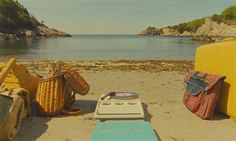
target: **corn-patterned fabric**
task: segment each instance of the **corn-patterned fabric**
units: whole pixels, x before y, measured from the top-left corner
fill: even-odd
[[[44,79],[41,80],[38,86],[36,97],[36,102],[41,115],[46,116],[52,116],[60,113],[63,108],[73,103],[74,98],[73,98],[71,90],[67,85],[66,81],[64,78],[64,73],[57,75],[50,78]]]

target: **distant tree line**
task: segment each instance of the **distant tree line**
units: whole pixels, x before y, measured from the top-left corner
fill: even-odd
[[[227,24],[230,25],[236,25],[236,4],[235,6],[231,6],[223,11],[220,15],[214,14],[211,18],[212,20],[218,22],[218,23],[222,23],[222,22]]]
[[[169,27],[178,31],[178,32],[182,34],[184,31],[192,32],[196,32],[199,27],[202,26],[205,22],[205,18],[201,18],[201,19],[194,20],[186,23],[182,23],[174,26]]]

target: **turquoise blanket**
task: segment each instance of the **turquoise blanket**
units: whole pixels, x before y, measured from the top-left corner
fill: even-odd
[[[96,124],[96,128],[94,129],[90,138],[90,141],[158,141],[156,135],[149,122],[126,122],[122,121],[124,122],[108,122],[98,123]]]

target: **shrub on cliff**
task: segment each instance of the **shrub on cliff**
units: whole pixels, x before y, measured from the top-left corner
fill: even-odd
[[[31,29],[41,24],[37,21],[37,19],[31,16],[30,15],[27,10],[27,9],[22,6],[21,4],[16,1],[12,0],[0,0],[0,28],[11,29],[18,29],[27,28]]]
[[[221,15],[225,17],[226,20],[231,20],[236,19],[236,5],[232,6],[231,6],[225,9],[221,14]]]
[[[149,35],[160,35],[161,34],[161,30],[154,27],[149,26],[146,30],[146,34]]]
[[[220,15],[214,14],[211,18],[212,20],[217,22],[220,23],[222,22],[228,25],[236,25],[236,4],[235,6],[231,6],[225,9]]]
[[[192,32],[196,32],[198,28],[204,24],[205,23],[205,19],[203,18],[195,20],[185,23],[183,23],[173,26],[172,26],[169,28],[175,29],[180,33],[182,34],[184,31]]]
[[[226,8],[220,15],[214,14],[215,15],[208,17],[210,18],[218,23],[222,23],[222,22],[228,25],[236,25],[236,5]],[[170,28],[177,30],[178,32],[182,34],[185,31],[192,32],[196,32],[198,28],[204,24],[205,22],[205,18],[201,18],[201,19],[194,20],[189,22],[179,24],[174,26],[170,26]]]
[[[218,23],[224,22],[225,20],[225,16],[221,15],[214,14],[211,18],[212,20],[217,22]]]

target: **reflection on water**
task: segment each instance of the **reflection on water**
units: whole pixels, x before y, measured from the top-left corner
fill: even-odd
[[[10,56],[15,57],[21,60],[42,60],[46,59],[53,60],[51,59],[74,60],[103,60],[126,59],[188,59],[192,60],[194,57],[196,47],[200,45],[200,42],[192,41],[191,38],[169,37],[159,37],[128,35],[77,35],[70,38],[62,38],[40,39],[14,40],[0,40],[0,59],[4,59]]]
[[[35,40],[29,39],[27,40],[0,40],[0,56],[12,56],[25,55],[30,54],[30,50],[34,47],[39,47],[38,42],[39,44],[39,40]]]

